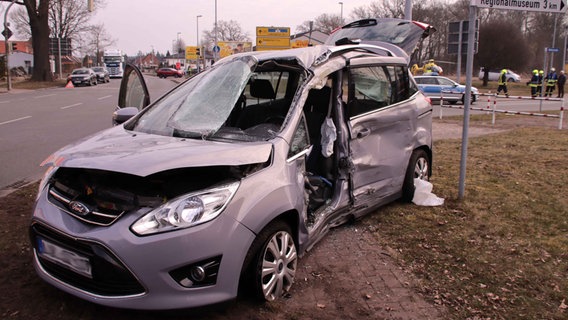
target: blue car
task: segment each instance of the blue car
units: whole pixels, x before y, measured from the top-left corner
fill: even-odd
[[[451,104],[456,104],[459,100],[464,104],[465,91],[466,87],[448,78],[440,76],[415,76],[414,78],[421,91],[433,101],[440,101],[441,98]],[[479,93],[477,88],[473,87],[471,89],[471,103],[472,103],[478,100]]]

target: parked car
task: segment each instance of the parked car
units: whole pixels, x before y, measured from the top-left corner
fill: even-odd
[[[70,75],[68,76],[67,81],[72,81],[73,85],[77,86],[80,85],[87,85],[92,86],[97,84],[97,77],[94,71],[90,68],[77,68],[79,69],[74,69]]]
[[[516,73],[508,69],[505,70],[507,70],[506,74],[506,78],[507,82],[520,82],[521,80],[521,76]],[[498,81],[498,79],[503,69],[490,69],[488,73],[488,80],[491,81]],[[478,76],[480,80],[483,80],[484,74],[484,68],[480,68],[479,74]]]
[[[157,76],[160,78],[166,78],[170,76],[177,77],[179,78],[183,76],[183,70],[179,70],[172,68],[159,68],[157,71]]]
[[[110,82],[110,76],[108,70],[105,68],[107,67],[99,66],[97,67],[92,67],[92,68],[96,75],[97,79],[97,81],[102,83],[106,83]]]
[[[221,59],[212,67],[192,77],[149,105],[149,94],[141,72],[133,65],[127,64],[119,95],[119,106],[114,115],[115,122],[127,121],[61,149],[43,161],[48,170],[41,182],[30,227],[35,269],[40,277],[55,287],[93,303],[131,309],[171,309],[196,307],[234,299],[244,287],[263,300],[274,300],[286,295],[293,285],[299,259],[333,227],[376,211],[378,207],[398,199],[410,202],[415,192],[414,179],[430,179],[432,164],[432,106],[416,85],[408,69],[407,54],[393,56],[391,49],[369,44],[348,45],[316,46],[290,50],[247,52]],[[405,28],[402,33],[417,39],[412,48],[416,48],[426,29],[399,19],[392,32]]]
[[[465,98],[465,91],[466,87],[448,78],[440,76],[415,76],[414,78],[420,89],[423,92],[433,101],[439,101],[443,96],[443,100],[449,102],[450,104],[454,104],[460,101],[464,104]],[[471,89],[471,104],[478,100],[479,96],[479,92],[477,88],[473,87]]]

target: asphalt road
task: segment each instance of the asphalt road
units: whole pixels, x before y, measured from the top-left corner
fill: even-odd
[[[111,79],[110,83],[89,87],[57,88],[23,91],[14,90],[9,93],[0,94],[0,189],[17,187],[27,182],[39,179],[45,170],[39,166],[45,158],[58,149],[81,138],[107,128],[111,126],[111,117],[117,103],[120,79]],[[153,76],[145,76],[152,101],[178,84],[171,79],[159,79]]]

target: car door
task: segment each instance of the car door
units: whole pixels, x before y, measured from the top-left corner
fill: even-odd
[[[449,79],[441,77],[437,77],[439,78],[436,78],[440,89],[439,89],[444,99],[455,101],[461,99],[463,93],[460,89],[458,85]]]
[[[348,72],[348,102],[346,106],[348,117],[350,136],[349,145],[354,169],[351,176],[352,191],[355,202],[360,204],[386,201],[401,190],[404,175],[410,155],[412,151],[413,125],[412,121],[415,117],[416,107],[407,101],[410,94],[407,68],[403,65],[366,65],[357,66],[352,62]],[[397,76],[403,78],[406,71],[406,79],[397,80]]]
[[[441,96],[441,88],[438,83],[437,79],[434,77],[429,77],[423,76],[425,77],[416,78],[416,80],[422,92],[426,95],[434,99],[439,99]]]

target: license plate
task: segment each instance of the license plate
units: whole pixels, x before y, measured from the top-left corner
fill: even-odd
[[[38,238],[38,252],[39,256],[54,263],[73,271],[88,278],[92,278],[92,272],[90,260],[86,257],[52,243],[42,238]]]

